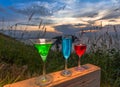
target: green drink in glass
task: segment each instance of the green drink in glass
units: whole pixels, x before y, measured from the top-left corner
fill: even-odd
[[[50,43],[45,43],[41,44],[38,43],[34,44],[34,46],[38,51],[38,52],[41,56],[42,59],[45,63],[46,59],[46,58],[48,54],[50,48],[52,44]]]
[[[41,86],[45,86],[51,83],[53,79],[52,76],[48,75],[46,75],[46,71],[45,66],[47,56],[52,45],[55,40],[56,39],[31,39],[32,43],[33,41],[34,46],[37,50],[41,57],[43,61],[43,75],[37,78],[36,83],[37,85]]]

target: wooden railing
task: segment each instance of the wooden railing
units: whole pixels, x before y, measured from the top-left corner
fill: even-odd
[[[68,77],[64,77],[60,75],[61,71],[51,73],[49,74],[53,76],[53,78],[54,78],[52,83],[45,87],[100,87],[100,73],[101,71],[99,67],[91,64],[84,64],[86,65],[82,65],[87,69],[81,72],[77,71],[74,70],[76,69],[74,69],[75,67],[69,69],[70,70],[72,71],[72,76]],[[38,77],[33,77],[35,78],[32,78],[18,82],[10,84],[5,85],[4,87],[39,87],[41,86],[37,86],[35,83],[35,79]]]

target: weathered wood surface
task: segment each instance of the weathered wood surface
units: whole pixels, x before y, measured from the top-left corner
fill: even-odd
[[[61,71],[56,72],[52,73],[49,74],[52,75],[54,79],[53,78],[53,82],[49,85],[45,87],[100,87],[100,68],[97,66],[90,64],[84,64],[86,65],[82,65],[88,68],[87,69],[81,72],[77,71],[76,72],[74,68],[76,67],[74,67],[69,69],[70,70],[72,71],[72,76],[68,77],[64,77],[60,75]],[[35,79],[38,77],[34,77],[36,78],[33,78],[25,80],[11,84],[6,85],[3,87],[39,87],[41,86],[37,86],[35,83]]]

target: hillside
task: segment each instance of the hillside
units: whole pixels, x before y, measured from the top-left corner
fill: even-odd
[[[25,45],[25,44],[10,37],[2,34],[0,34],[0,63],[3,62],[9,64],[15,64],[19,66],[24,65],[28,64],[26,65],[29,67],[31,67],[30,69],[32,69],[32,67],[33,65],[30,64],[33,64],[39,66],[39,65],[36,64],[41,64],[37,62],[40,61],[40,58],[38,58],[39,56],[35,49],[31,46]],[[33,67],[34,68],[39,68],[37,67]]]
[[[0,33],[0,87],[3,87],[4,84],[6,84],[18,81],[19,80],[25,79],[26,78],[30,78],[32,74],[30,73],[35,72],[39,72],[41,71],[37,69],[41,67],[41,61],[38,54],[35,49],[31,46],[25,45],[25,44],[14,39],[8,36],[4,35]],[[28,74],[29,71],[29,76],[25,74]]]

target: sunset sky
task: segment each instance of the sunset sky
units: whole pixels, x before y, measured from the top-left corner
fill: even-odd
[[[31,16],[32,17],[31,21],[29,23],[32,23],[35,27],[35,25],[39,25],[41,19],[44,21],[42,21],[47,27],[48,25],[50,30],[54,31],[54,29],[59,30],[62,28],[73,28],[78,29],[79,27],[83,27],[89,25],[100,25],[102,21],[103,27],[104,25],[113,24],[120,24],[120,0],[0,0],[0,19],[1,25],[3,21],[8,23],[9,25],[12,24],[18,23],[22,25],[24,25],[28,23],[28,20]],[[78,31],[77,29],[76,31]]]

